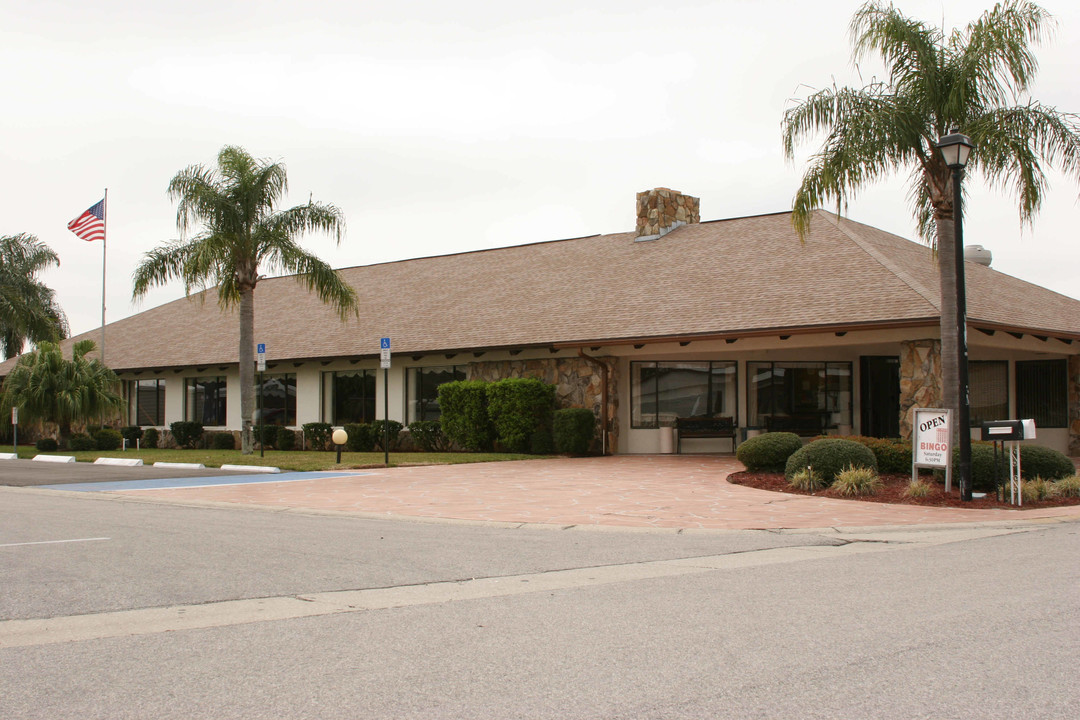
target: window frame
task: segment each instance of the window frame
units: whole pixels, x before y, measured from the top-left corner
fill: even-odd
[[[638,381],[640,367],[650,365],[658,371],[661,365],[682,365],[695,364],[708,365],[704,373],[707,377],[706,400],[706,410],[700,415],[713,416],[725,413],[724,409],[716,410],[715,405],[717,390],[714,380],[719,377],[726,378],[730,374],[730,379],[723,383],[718,392],[725,393],[730,389],[734,410],[731,415],[734,425],[738,427],[739,407],[738,378],[739,372],[738,361],[732,360],[634,360],[630,362],[630,429],[653,429],[672,426],[660,419],[662,414],[659,393],[659,372],[653,379],[652,396],[652,421],[644,421],[646,412],[635,410],[643,405],[645,393],[639,389],[644,385]],[[730,369],[730,373],[716,371]]]
[[[467,379],[467,365],[441,365],[437,366],[413,366],[405,369],[405,383],[406,423],[422,421],[438,420],[441,416],[441,410],[433,417],[428,416],[437,410],[437,388],[441,385],[448,382],[462,381]],[[424,391],[423,374],[448,371],[452,374],[452,379],[437,383],[433,387],[435,394],[435,407],[431,408],[428,404],[432,402],[431,398],[424,399],[420,394]],[[416,400],[413,399],[414,386],[416,391]]]
[[[378,390],[376,369],[368,368],[347,370],[325,371],[321,373],[320,386],[322,394],[320,413],[321,421],[336,426],[355,423],[370,423],[376,419],[377,415],[376,399]],[[361,377],[360,419],[347,419],[339,416],[337,379],[346,376],[357,376]],[[365,394],[370,380],[371,393],[370,398]],[[372,410],[371,417],[367,417],[367,413],[369,402]]]
[[[166,378],[139,378],[130,381],[129,391],[130,397],[130,408],[132,425],[142,427],[163,427],[165,422]],[[156,422],[145,424],[141,422],[140,412],[141,406],[141,398],[140,385],[154,383],[155,387]]]
[[[228,381],[227,376],[192,376],[184,378],[183,416],[186,421],[200,423],[207,427],[226,427],[228,422]],[[212,407],[216,407],[215,419],[221,422],[205,423],[206,417],[207,394],[205,387],[207,383],[214,383],[213,403]],[[201,389],[203,411],[200,418],[195,418],[192,399],[196,389]]]
[[[747,421],[750,428],[763,428],[767,425],[761,418],[773,415],[780,415],[775,410],[777,393],[774,385],[769,395],[771,407],[767,409],[757,408],[756,413],[759,417],[753,418],[750,408],[758,403],[751,403],[751,394],[755,391],[754,370],[768,365],[770,379],[776,377],[775,373],[778,366],[784,370],[810,370],[812,365],[819,371],[824,371],[825,395],[825,404],[823,408],[819,407],[811,412],[828,414],[828,420],[822,425],[822,430],[837,429],[841,426],[853,427],[855,381],[853,361],[833,360],[785,360],[779,361],[757,360],[747,360],[746,364],[747,370],[746,397]],[[846,375],[841,374],[831,375],[830,369],[846,370]],[[848,398],[846,405],[842,403],[841,398],[846,389]],[[788,409],[788,416],[796,416],[794,405]],[[832,416],[838,412],[841,416],[840,421],[833,421]],[[847,378],[846,388],[839,381],[842,376]]]
[[[254,425],[263,425],[267,408],[265,403],[266,397],[264,392],[260,400],[260,385],[265,386],[267,382],[281,378],[285,378],[285,391],[283,395],[284,403],[283,412],[284,422],[276,422],[268,424],[283,427],[297,427],[297,407],[298,403],[297,390],[297,373],[273,373],[265,372],[256,374],[254,389],[255,393],[255,402],[258,420]],[[291,381],[292,393],[288,391],[290,377]],[[291,416],[288,406],[291,397]]]
[[[1068,397],[1068,362],[1065,358],[1052,359],[1016,360],[1014,370],[1016,401],[1016,411],[1018,418],[1035,420],[1037,428],[1069,428]],[[1023,383],[1020,373],[1040,366],[1054,370],[1054,376],[1049,376],[1041,381],[1060,387],[1047,387],[1043,389],[1044,395],[1033,397],[1028,401],[1026,397],[1027,388]],[[1047,410],[1046,402],[1052,402],[1057,406]]]

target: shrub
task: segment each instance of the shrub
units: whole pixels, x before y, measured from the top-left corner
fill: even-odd
[[[579,455],[588,453],[596,434],[596,417],[592,410],[585,408],[567,408],[558,410],[553,413],[552,432],[554,448],[555,452]]]
[[[123,439],[126,439],[128,448],[135,448],[136,446],[140,446],[140,441],[144,434],[144,432],[142,428],[138,426],[127,426],[121,428],[120,433]]]
[[[296,440],[296,436],[295,431],[280,425],[277,429],[275,439],[275,449],[282,451],[290,451],[295,448]]]
[[[495,430],[498,442],[508,450],[521,453],[541,451],[548,445],[549,452],[552,417],[555,401],[555,386],[534,378],[507,378],[487,385],[488,412]],[[538,433],[541,437],[533,439]]]
[[[785,474],[788,480],[799,470],[809,466],[820,472],[825,481],[831,484],[840,472],[848,467],[872,469],[876,475],[877,469],[876,460],[872,452],[865,446],[850,440],[827,438],[814,441],[794,452],[787,460]]]
[[[487,382],[479,381],[454,381],[438,386],[438,399],[441,412],[440,424],[443,432],[451,442],[469,451],[482,451],[491,449],[495,436],[495,430],[488,412]]]
[[[346,424],[342,427],[348,435],[348,439],[346,445],[347,450],[354,452],[372,452],[374,449],[374,440],[372,426],[366,423],[359,423],[357,424]]]
[[[1055,494],[1060,497],[1080,497],[1080,474],[1075,474],[1070,477],[1058,480],[1055,484]]]
[[[882,438],[858,436],[843,437],[868,447],[874,455],[878,466],[878,471],[883,474],[902,474],[911,472],[913,458],[911,443],[893,438]]]
[[[152,427],[145,429],[141,443],[141,447],[153,449],[158,447],[159,443],[159,431],[155,428]]]
[[[315,450],[325,450],[330,443],[333,430],[332,426],[328,423],[316,422],[302,424],[302,429],[305,439],[305,446],[310,449]]]
[[[170,430],[174,440],[178,447],[190,449],[195,448],[201,439],[203,434],[203,427],[201,423],[190,421],[178,421],[170,424]]]
[[[273,449],[276,443],[278,430],[278,425],[254,425],[252,428],[253,440],[259,444],[264,449]]]
[[[860,496],[873,495],[881,488],[882,483],[876,471],[872,468],[864,466],[860,467],[848,466],[839,472],[830,487],[837,494],[845,496]]]
[[[1021,486],[1021,494],[1023,502],[1038,502],[1049,498],[1054,495],[1055,483],[1039,477],[1029,480],[1023,480]]]
[[[408,425],[409,432],[418,448],[426,452],[444,452],[449,450],[449,442],[442,430],[439,421],[414,421]]]
[[[903,494],[905,498],[923,498],[928,497],[932,489],[930,484],[922,480],[914,480],[909,483]]]
[[[213,434],[211,444],[213,449],[220,450],[236,450],[235,438],[231,432],[219,432]]]
[[[790,456],[803,447],[802,441],[797,434],[785,432],[772,432],[750,438],[740,444],[736,450],[736,458],[750,471],[778,472],[783,471]]]
[[[1021,445],[1020,451],[1022,476],[1026,478],[1040,478],[1051,480],[1066,478],[1076,473],[1076,467],[1068,457],[1059,451],[1046,447],[1031,445]]]
[[[400,422],[392,420],[387,421],[381,420],[376,420],[371,423],[372,434],[375,447],[380,450],[384,450],[383,442],[388,430],[389,451],[393,451],[397,449],[400,433],[404,426]]]
[[[46,437],[38,440],[35,445],[37,450],[43,452],[56,452],[59,446],[55,439]]]
[[[96,449],[94,439],[88,435],[83,433],[76,433],[71,436],[68,443],[69,447],[72,451],[88,451]]]
[[[119,431],[109,428],[105,428],[94,433],[93,438],[97,450],[108,451],[116,450],[122,447],[123,437]]]
[[[827,484],[820,474],[811,467],[807,467],[799,470],[792,475],[788,482],[791,487],[799,490],[812,492],[820,489],[826,486]]]

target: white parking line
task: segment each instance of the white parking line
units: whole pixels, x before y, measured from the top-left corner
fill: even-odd
[[[31,542],[0,544],[0,548],[9,547],[52,544],[71,543],[81,542],[104,541],[110,540],[112,538],[102,537],[95,538],[70,539],[64,540],[41,541]]]

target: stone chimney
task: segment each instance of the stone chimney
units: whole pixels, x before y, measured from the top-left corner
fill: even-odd
[[[656,240],[682,225],[700,222],[699,198],[687,196],[678,191],[664,187],[637,193],[637,208],[636,241]]]

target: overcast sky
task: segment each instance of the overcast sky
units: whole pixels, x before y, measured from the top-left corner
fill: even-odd
[[[181,168],[213,161],[227,143],[287,164],[291,205],[313,198],[340,206],[347,218],[348,234],[339,248],[320,235],[304,239],[305,246],[336,267],[631,230],[636,192],[663,185],[700,197],[703,221],[789,210],[807,155],[793,165],[782,158],[780,118],[792,101],[828,84],[861,85],[882,73],[877,63],[852,66],[847,26],[860,1],[549,0],[541,4],[470,0],[370,2],[118,1],[0,0],[0,64],[4,69],[0,138],[0,234],[33,233],[59,253],[62,265],[42,278],[58,292],[75,334],[100,326],[101,244],[80,241],[65,225],[108,192],[108,318],[110,322],[184,295],[180,284],[154,291],[139,305],[131,301],[131,274],[145,251],[179,236],[166,184]],[[1076,183],[1056,174],[1035,227],[1021,229],[1013,196],[970,179],[964,238],[992,249],[995,269],[1080,298],[1080,208]],[[1059,21],[1055,36],[1037,52],[1042,67],[1031,96],[1063,111],[1080,112],[1076,51],[1080,44],[1080,2],[1048,0],[1043,4]],[[915,236],[903,177],[869,188],[846,210],[849,217],[907,237]],[[903,0],[898,5],[908,15],[949,27],[964,26],[991,2]]]

